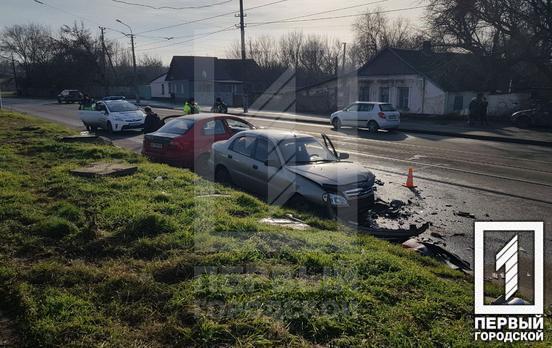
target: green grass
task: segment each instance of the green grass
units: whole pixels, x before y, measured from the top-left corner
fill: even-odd
[[[438,263],[391,244],[338,227],[335,222],[304,214],[296,214],[316,227],[304,232],[259,224],[261,218],[286,215],[287,211],[268,206],[254,197],[200,179],[191,172],[145,161],[142,157],[116,147],[58,142],[57,136],[70,133],[67,129],[20,114],[0,111],[0,303],[15,318],[21,339],[28,346],[84,346],[158,347],[165,346],[371,346],[468,346],[472,344],[472,286],[469,278]],[[69,174],[70,169],[99,160],[133,163],[140,168],[134,176],[114,178],[79,178]],[[209,194],[224,194],[217,198],[203,197]]]

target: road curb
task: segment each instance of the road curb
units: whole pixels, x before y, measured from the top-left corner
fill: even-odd
[[[543,141],[530,139],[512,138],[493,136],[452,132],[404,128],[401,127],[397,130],[409,133],[435,135],[478,140],[499,142],[539,146],[552,147],[552,141]],[[292,121],[304,123],[323,125],[330,125],[329,120],[325,122],[316,120],[272,117],[269,116],[230,112],[228,113],[237,116],[271,120]]]

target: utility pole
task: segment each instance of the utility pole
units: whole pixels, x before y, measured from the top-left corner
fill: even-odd
[[[245,34],[244,11],[243,0],[239,0],[240,7],[240,11],[239,15],[240,19],[241,44],[242,74],[242,98],[244,113],[248,113],[248,102],[247,85],[246,81],[247,77],[246,66],[247,63],[246,58],[246,51]]]
[[[19,96],[19,92],[17,78],[16,66],[15,63],[14,55],[12,52],[11,57],[11,61],[12,65],[14,82],[16,91],[16,95]]]
[[[347,43],[345,42],[343,42],[343,51],[342,66],[342,70],[343,74],[345,72],[346,58],[346,49]]]
[[[100,40],[101,38],[102,52],[101,60],[102,72],[102,78],[104,86],[105,91],[105,95],[109,95],[109,90],[107,78],[106,59],[106,53],[105,38],[104,33],[106,29],[105,27],[99,26],[100,32],[101,30],[101,35]]]
[[[140,97],[137,82],[138,84],[137,73],[136,59],[135,52],[135,35],[134,35],[131,27],[119,19],[116,19],[117,22],[121,24],[126,26],[130,30],[130,34],[125,34],[126,36],[130,36],[131,40],[132,55],[133,67],[133,73],[134,87],[136,99],[136,104],[140,104]]]

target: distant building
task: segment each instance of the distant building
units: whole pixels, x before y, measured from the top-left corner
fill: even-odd
[[[151,97],[154,98],[170,98],[169,88],[168,87],[168,83],[166,80],[167,73],[164,74],[156,78],[152,81],[150,83],[151,93]]]
[[[484,59],[471,54],[443,52],[433,52],[430,42],[426,42],[421,50],[414,50],[391,48],[385,49],[358,70],[339,79],[334,79],[298,90],[297,95],[298,111],[311,111],[304,108],[321,103],[331,111],[345,106],[354,101],[371,101],[388,102],[404,113],[441,115],[454,113],[465,114],[470,102],[479,92],[488,93],[508,90],[508,82],[507,73],[498,79],[495,71],[489,71]]]
[[[167,99],[174,93],[176,100],[183,100],[190,97],[194,97],[199,104],[206,105],[212,105],[217,97],[221,98],[230,106],[238,106],[242,105],[243,90],[244,82],[242,76],[242,61],[238,59],[221,59],[214,57],[180,56],[175,56],[172,60],[169,70],[165,79],[167,85],[165,90]],[[246,61],[245,72],[245,82],[250,90],[255,85],[257,72],[259,67],[254,60],[250,59]]]

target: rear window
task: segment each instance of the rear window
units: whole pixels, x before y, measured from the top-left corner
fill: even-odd
[[[396,110],[393,105],[389,104],[381,104],[380,106],[380,110],[384,112],[387,112],[396,111]]]
[[[176,119],[171,121],[158,130],[158,132],[165,133],[180,135],[184,134],[193,127],[194,123],[194,120],[188,119]]]

